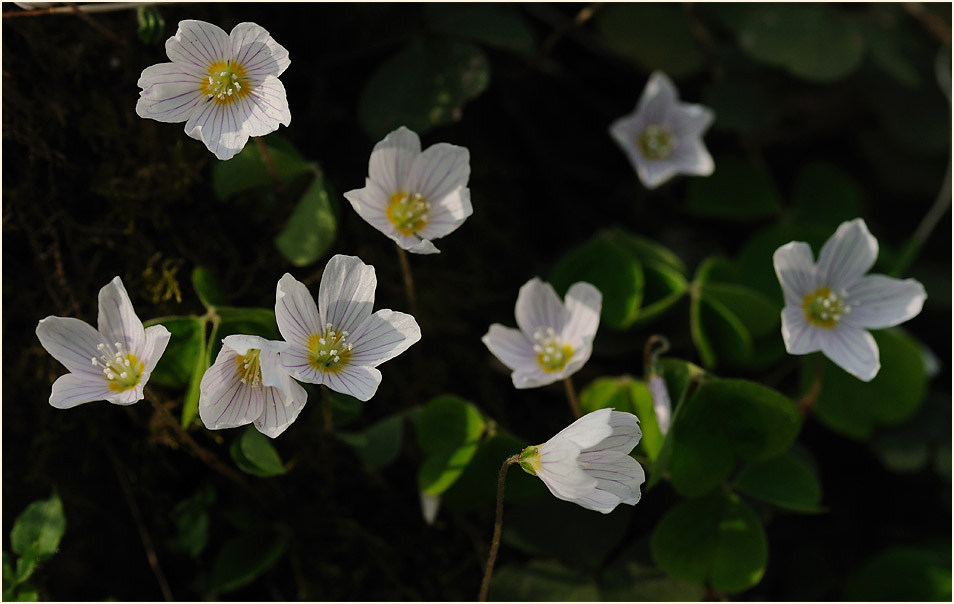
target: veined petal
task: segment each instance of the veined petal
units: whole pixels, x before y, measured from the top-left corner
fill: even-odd
[[[775,272],[782,288],[786,305],[801,306],[805,297],[817,289],[813,256],[810,246],[803,242],[790,242],[778,248],[773,255],[773,261]]]
[[[821,334],[821,350],[830,359],[846,371],[865,382],[869,381],[876,376],[880,368],[879,349],[873,337],[866,330],[841,323],[835,328]]]
[[[145,329],[144,333],[145,341],[143,348],[143,360],[145,364],[145,373],[147,377],[155,368],[159,360],[163,354],[172,335],[164,325],[154,325]],[[140,384],[145,385],[145,379]]]
[[[260,432],[273,439],[278,436],[293,423],[302,410],[307,400],[307,393],[301,385],[291,380],[289,394],[285,397],[278,388],[271,388],[267,387],[263,389],[263,395],[264,407],[262,415],[254,422],[256,427]]]
[[[861,278],[849,289],[847,303],[851,305],[851,312],[842,315],[842,321],[847,324],[866,328],[877,329],[898,325],[918,315],[927,296],[922,284],[914,279],[901,280],[879,275],[869,275]]]
[[[826,242],[819,253],[818,267],[819,286],[824,285],[838,291],[849,287],[872,267],[878,255],[878,243],[869,231],[863,219],[859,218],[841,224],[833,235]]]
[[[268,76],[264,82],[251,87],[248,94],[237,98],[233,103],[239,106],[236,111],[236,116],[244,116],[244,120],[241,124],[241,128],[250,136],[263,136],[277,130],[280,124],[289,125],[291,118],[284,87],[280,80],[272,76]]]
[[[418,231],[418,235],[424,239],[436,239],[447,235],[456,230],[473,213],[469,189],[465,188],[458,188],[442,198],[438,203],[431,205],[428,223]]]
[[[111,392],[110,394],[105,400],[110,403],[123,406],[133,405],[144,398],[144,380],[140,380],[140,383],[133,388],[120,392]]]
[[[290,64],[289,53],[284,47],[277,43],[263,27],[251,22],[243,22],[235,26],[229,35],[232,59],[243,67],[247,75],[259,77],[272,76],[278,77]]]
[[[308,344],[309,339],[312,335],[323,332],[323,325],[314,299],[305,285],[298,281],[287,272],[278,282],[276,290],[276,304],[275,309],[277,325],[282,336],[286,341],[304,349]]]
[[[521,331],[498,324],[492,324],[481,340],[493,355],[512,371],[525,367],[539,368],[532,344]]]
[[[260,350],[272,348],[270,340],[254,335],[234,334],[226,337],[222,340],[223,345],[234,351],[239,355],[246,355],[250,349],[256,349]],[[276,347],[280,349],[285,347]]]
[[[121,280],[118,276],[100,290],[98,298],[98,330],[109,344],[119,342],[124,346],[124,350],[143,358],[143,349],[145,342],[145,332],[142,324],[135,312]]]
[[[93,365],[92,359],[99,358],[102,354],[96,347],[104,342],[102,335],[90,325],[78,319],[49,316],[37,323],[36,334],[43,348],[72,373],[87,374],[105,382],[102,369]]]
[[[328,262],[321,277],[318,296],[318,308],[323,321],[332,324],[336,330],[354,332],[358,326],[370,316],[376,287],[375,267],[367,265],[357,257],[338,254],[332,257]]]
[[[325,374],[325,384],[334,391],[349,395],[361,401],[367,401],[374,395],[382,379],[380,371],[374,367],[354,365],[348,365],[336,373]]]
[[[202,91],[202,80],[206,75],[196,67],[185,63],[164,63],[147,67],[142,73],[137,85],[142,88],[136,111],[140,117],[154,119],[161,122],[172,123],[187,121],[206,97]]]
[[[279,355],[279,360],[283,369],[292,377],[302,382],[317,384],[327,384],[326,375],[323,371],[317,370],[310,362],[310,356],[308,352],[304,347],[295,346],[291,346]]]
[[[594,286],[585,282],[579,282],[572,285],[566,293],[564,314],[565,322],[562,332],[563,339],[570,342],[575,342],[586,339],[592,340],[595,336],[599,325],[602,299],[602,293]]]
[[[610,422],[612,417],[613,409],[605,408],[587,414],[578,419],[558,433],[554,438],[569,440],[581,450],[586,450],[597,445],[614,434],[614,429]]]
[[[371,154],[369,162],[369,176],[371,180],[376,182],[390,195],[401,191],[406,192],[407,181],[413,161],[421,152],[420,140],[417,134],[405,127],[401,126],[387,135],[384,139],[376,144]]]
[[[642,435],[637,417],[631,413],[612,410],[609,416],[608,424],[612,430],[611,434],[596,444],[585,448],[583,452],[588,453],[607,451],[613,451],[628,455],[638,443]]]
[[[210,429],[220,429],[236,427],[250,423],[263,414],[264,400],[261,387],[253,387],[242,382],[237,361],[238,354],[224,345],[212,366],[205,372],[200,383],[199,414],[204,425]]]
[[[95,401],[104,400],[115,393],[109,389],[106,381],[101,374],[97,376],[83,373],[68,373],[58,378],[54,383],[49,401],[51,406],[60,409],[71,408],[84,403]]]
[[[592,338],[585,338],[574,346],[573,355],[561,372],[556,373],[561,380],[571,376],[584,366],[590,357],[592,352]]]
[[[645,481],[645,472],[638,462],[627,454],[616,450],[595,452],[582,452],[577,461],[585,473],[597,480],[596,490],[610,494],[617,498],[617,503],[625,503],[633,506],[640,498],[639,486]],[[581,505],[587,501],[585,497]]]
[[[470,174],[469,153],[467,148],[445,143],[437,143],[425,150],[413,160],[407,182],[408,191],[419,193],[432,203],[436,203],[457,189],[466,186]]]
[[[249,133],[243,129],[243,125],[249,117],[250,106],[246,103],[238,103],[234,102],[223,104],[209,98],[190,118],[184,127],[187,135],[203,142],[206,146],[218,159],[225,161],[230,159],[243,149],[249,137]]]
[[[536,475],[542,480],[554,496],[567,501],[573,501],[585,495],[595,488],[597,481],[594,477],[589,476],[582,470],[577,462],[580,451],[572,442],[557,435],[539,447],[539,468]]]
[[[515,388],[520,389],[526,389],[539,387],[551,384],[564,379],[565,377],[564,372],[545,372],[538,363],[533,363],[535,364],[518,368],[512,372],[511,378]]]
[[[586,509],[606,514],[610,513],[615,510],[622,501],[620,496],[610,490],[606,490],[596,487],[584,495],[572,500],[572,502]],[[598,481],[598,485],[605,483]]]
[[[821,333],[823,329],[809,323],[801,306],[785,306],[781,313],[781,332],[786,349],[789,354],[798,355],[811,353],[822,349]]]
[[[536,277],[534,277],[520,288],[515,307],[515,316],[518,327],[531,338],[538,328],[551,328],[558,333],[562,332],[564,324],[563,305],[552,286]]]
[[[207,71],[213,63],[224,61],[231,58],[231,44],[228,36],[222,29],[215,25],[207,22],[196,20],[184,20],[179,22],[178,29],[175,35],[167,40],[165,46],[167,56],[174,62],[186,63]]]
[[[352,349],[350,358],[352,363],[374,367],[400,354],[421,338],[420,327],[412,315],[386,309],[382,309],[375,312],[359,325],[351,336]]]

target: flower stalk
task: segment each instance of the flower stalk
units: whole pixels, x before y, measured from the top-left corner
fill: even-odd
[[[499,471],[494,531],[482,581],[478,597],[478,602],[485,602],[488,594],[490,582],[497,555],[499,549],[502,527],[503,504],[506,474],[509,467],[515,463],[519,462],[520,454],[515,454],[504,461]]]

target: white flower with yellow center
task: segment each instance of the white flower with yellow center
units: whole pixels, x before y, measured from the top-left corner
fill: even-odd
[[[276,130],[279,124],[289,125],[291,117],[284,87],[278,77],[290,64],[287,50],[272,39],[265,29],[253,23],[239,23],[229,35],[213,24],[195,20],[180,21],[176,34],[165,42],[166,54],[172,62],[149,66],[142,73],[137,85],[143,89],[135,110],[139,116],[169,123],[186,122],[185,131],[188,136],[202,141],[219,160],[228,160],[241,151],[250,136],[263,136]]]
[[[335,391],[350,395],[362,401],[367,401],[374,395],[382,378],[377,366],[401,353],[421,338],[420,327],[411,315],[386,309],[372,313],[376,283],[375,269],[354,256],[334,255],[326,266],[320,281],[317,304],[305,285],[286,273],[277,284],[276,317],[279,329],[289,347],[281,352],[282,366],[295,378],[303,382],[323,384]]]
[[[520,466],[527,472],[540,478],[555,497],[604,514],[611,512],[620,504],[635,505],[641,498],[639,487],[645,480],[644,469],[629,454],[642,437],[638,418],[633,414],[606,408],[586,414],[543,444],[525,448],[519,458]]]
[[[714,163],[702,140],[703,135],[715,118],[712,110],[701,105],[678,102],[678,90],[664,73],[656,71],[651,76],[633,113],[620,118],[612,123],[609,130],[611,135],[623,149],[645,187],[654,189],[678,174],[708,176],[714,171]]]
[[[413,253],[425,254],[440,253],[431,241],[455,231],[473,213],[468,184],[470,170],[468,149],[447,143],[434,144],[422,152],[420,140],[417,134],[403,126],[389,134],[374,146],[369,163],[369,175],[364,188],[348,191],[344,195],[358,214],[370,224],[393,240],[402,248]]]
[[[870,381],[880,370],[879,350],[874,339],[867,330],[890,327],[911,319],[921,311],[926,295],[922,284],[913,279],[900,280],[880,275],[865,275],[877,258],[878,244],[861,218],[841,223],[831,238],[823,245],[816,265],[810,246],[803,242],[790,242],[776,250],[773,257],[774,266],[785,297],[785,305],[781,314],[783,339],[788,353],[798,355],[819,351],[848,372],[864,381]]]
[[[522,389],[543,386],[569,377],[583,366],[591,355],[593,340],[598,329],[602,298],[601,292],[589,283],[581,282],[572,285],[567,292],[564,303],[560,300],[552,286],[534,277],[520,288],[515,308],[515,317],[519,329],[509,328],[499,324],[492,324],[482,340],[489,350],[505,365],[513,371],[511,375],[515,388]]]
[[[307,393],[280,364],[280,352],[286,348],[285,342],[277,342],[250,335],[232,335],[226,337],[214,364],[203,375],[200,385],[199,414],[204,425],[210,429],[225,429],[253,423],[259,431],[272,438],[277,437],[295,420],[306,403]]]
[[[98,300],[98,330],[78,319],[49,316],[39,322],[36,333],[43,347],[71,372],[54,381],[49,402],[54,407],[63,409],[98,400],[105,400],[115,404],[130,405],[144,398],[143,389],[169,341],[170,333],[162,324],[145,329],[135,312],[121,280],[118,276],[100,290]]]

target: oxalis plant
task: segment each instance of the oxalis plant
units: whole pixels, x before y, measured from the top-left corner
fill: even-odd
[[[312,101],[292,72],[329,68],[280,44],[264,26],[243,20],[227,30],[205,20],[183,19],[163,44],[168,61],[142,67],[134,111],[153,135],[205,163],[221,210],[237,221],[282,211],[283,228],[259,232],[277,254],[221,259],[243,267],[227,279],[205,264],[191,268],[192,291],[180,292],[175,268],[147,280],[111,254],[97,260],[98,271],[116,275],[99,290],[93,326],[91,291],[75,291],[77,312],[34,318],[38,343],[60,365],[47,399],[57,411],[106,400],[87,412],[103,420],[148,400],[150,432],[189,456],[179,459],[204,486],[161,498],[175,504],[162,527],[141,510],[148,496],[132,479],[139,470],[113,438],[103,443],[159,589],[167,601],[190,589],[213,599],[280,572],[295,577],[298,599],[342,599],[332,577],[351,570],[320,570],[307,543],[322,522],[326,544],[357,539],[371,552],[421,547],[402,533],[369,530],[345,511],[373,487],[388,493],[371,507],[410,507],[429,548],[450,532],[464,532],[474,551],[425,583],[463,585],[450,592],[466,599],[682,600],[727,598],[759,586],[777,552],[769,527],[776,516],[799,513],[824,524],[827,513],[819,457],[801,437],[811,419],[837,439],[860,440],[915,424],[936,356],[903,324],[919,316],[930,298],[914,262],[950,205],[950,163],[936,199],[909,238],[878,246],[893,230],[863,212],[850,178],[823,163],[798,170],[798,198],[782,220],[733,247],[735,258],[705,251],[713,236],[665,245],[636,221],[599,221],[599,205],[574,191],[573,213],[551,200],[568,193],[543,184],[520,208],[487,167],[495,150],[443,126],[469,123],[463,105],[487,88],[471,73],[448,87],[446,81],[464,67],[476,70],[497,52],[524,52],[533,68],[549,74],[557,45],[599,34],[598,52],[633,58],[640,68],[629,103],[591,132],[592,115],[574,125],[566,145],[606,144],[619,156],[613,168],[632,204],[681,204],[694,219],[763,220],[779,212],[767,165],[747,132],[738,139],[750,158],[742,160],[721,137],[751,117],[733,106],[755,98],[725,85],[714,22],[745,29],[738,46],[757,66],[819,84],[859,69],[763,48],[782,38],[797,47],[799,31],[826,28],[824,37],[867,41],[874,64],[903,79],[907,62],[892,56],[877,23],[826,6],[693,7],[612,4],[588,6],[528,50],[519,32],[531,31],[515,6],[431,5],[420,7],[428,30],[382,64],[367,83],[356,115],[369,140],[340,142],[332,173],[307,160],[283,135],[293,138],[292,111]],[[862,599],[943,599],[950,596],[950,561],[944,530],[939,543],[902,543],[876,552],[820,595]],[[4,557],[4,599],[37,599],[36,577],[68,559],[70,505],[96,506],[98,493],[58,489],[17,516]],[[705,48],[681,63],[644,48],[628,28],[655,21],[670,39]],[[190,588],[168,579],[169,557],[202,558],[213,535],[226,543]],[[950,102],[949,23],[947,47],[931,67],[932,93]],[[709,62],[714,93],[684,95],[675,86]],[[138,6],[141,39],[162,41],[162,18],[156,7]],[[378,599],[440,599],[444,591],[402,591],[397,571]],[[204,309],[201,314],[155,314],[172,291]],[[932,444],[942,471],[951,440],[945,428]],[[928,577],[913,591],[880,575]],[[319,487],[321,518],[302,517]],[[22,15],[54,15],[60,7],[24,6]],[[913,21],[942,28],[918,8],[907,8]],[[231,504],[234,499],[269,511],[256,517]],[[882,463],[892,469],[891,447],[874,444]],[[450,392],[448,374],[476,376]],[[555,17],[544,5],[524,9],[544,20]],[[235,299],[266,299],[267,306],[232,306]],[[72,7],[76,16],[115,9],[88,6]],[[508,238],[536,251],[524,257]],[[495,271],[520,277],[503,285]],[[482,235],[459,243],[468,228]]]

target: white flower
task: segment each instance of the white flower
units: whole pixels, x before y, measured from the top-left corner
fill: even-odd
[[[403,249],[420,254],[440,253],[431,240],[445,236],[457,229],[473,212],[467,183],[470,175],[469,152],[466,148],[446,143],[432,145],[422,152],[419,135],[403,126],[389,134],[374,146],[369,163],[369,174],[364,188],[348,191],[344,195],[358,214],[370,224],[393,240]]]
[[[169,123],[186,122],[185,131],[188,136],[202,141],[219,160],[229,160],[244,147],[249,136],[262,136],[277,130],[279,123],[289,126],[291,118],[284,87],[278,77],[290,64],[287,50],[272,39],[265,29],[253,23],[238,23],[229,35],[213,24],[195,20],[180,21],[176,35],[166,41],[166,54],[172,62],[153,65],[143,71],[137,85],[142,88],[136,110],[139,116]]]
[[[203,375],[200,385],[199,414],[205,426],[210,429],[232,428],[253,422],[259,431],[272,438],[276,438],[296,419],[306,402],[307,393],[280,364],[280,353],[288,345],[251,335],[232,335],[226,337],[214,364]]]
[[[654,411],[659,429],[661,434],[665,435],[670,427],[672,411],[671,406],[671,402],[665,382],[662,376],[655,372],[651,372],[648,382],[648,388],[652,398]]]
[[[420,327],[411,315],[386,309],[372,313],[376,280],[374,269],[353,256],[336,255],[329,260],[321,277],[317,305],[305,285],[286,273],[278,282],[276,301],[276,318],[280,332],[289,345],[281,354],[282,366],[300,381],[325,385],[334,390],[366,402],[373,396],[382,378],[377,366],[401,353],[421,338]]]
[[[609,132],[626,154],[644,186],[652,190],[678,174],[709,176],[714,171],[714,163],[702,140],[702,136],[715,118],[711,109],[697,104],[679,103],[677,90],[671,81],[664,73],[657,71],[651,75],[634,112],[618,119],[611,124]]]
[[[39,322],[36,333],[43,347],[71,372],[54,381],[49,402],[54,407],[63,409],[98,400],[105,400],[115,404],[130,405],[144,398],[143,389],[168,343],[171,334],[163,325],[155,325],[146,329],[136,314],[120,278],[118,276],[100,290],[98,298],[98,330],[78,319],[49,316]]]
[[[638,462],[629,455],[641,437],[638,418],[633,414],[605,408],[586,414],[543,444],[526,448],[520,455],[519,463],[525,471],[540,478],[555,497],[604,514],[613,511],[619,503],[635,505],[641,498],[639,487],[645,480],[645,474]]]
[[[539,387],[567,378],[580,369],[590,357],[593,342],[599,323],[602,298],[601,292],[589,283],[579,282],[570,287],[565,298],[565,304],[561,302],[552,286],[535,277],[520,288],[515,308],[515,316],[519,330],[496,324],[492,324],[482,340],[489,350],[505,365],[513,371],[511,376],[515,387],[520,389]]]
[[[880,369],[879,351],[875,339],[865,330],[890,327],[911,319],[919,313],[926,298],[924,287],[914,279],[899,280],[881,275],[865,275],[875,262],[878,252],[878,244],[861,218],[840,224],[835,234],[823,245],[816,265],[809,245],[803,242],[790,242],[776,250],[773,257],[774,266],[785,297],[785,305],[781,314],[783,339],[788,353],[799,355],[821,350],[828,358],[859,379],[870,382]]]

